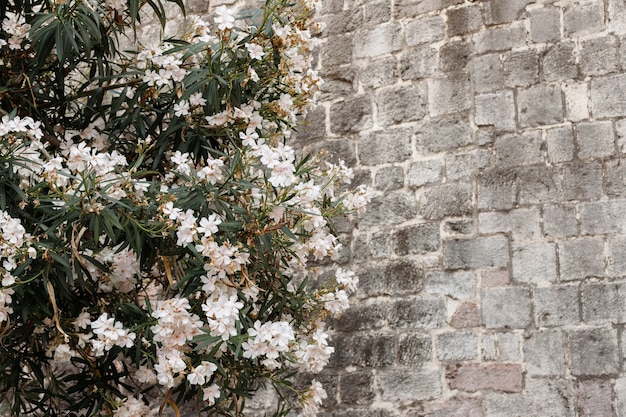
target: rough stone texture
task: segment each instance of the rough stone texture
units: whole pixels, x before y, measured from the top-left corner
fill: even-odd
[[[328,0],[318,13],[327,26],[319,37],[322,46],[315,62],[326,81],[318,108],[307,115],[297,135],[297,145],[313,151],[326,148],[355,168],[355,183],[373,186],[373,196],[365,214],[337,222],[345,243],[339,262],[354,269],[360,277],[359,289],[344,317],[330,320],[335,350],[328,373],[320,377],[329,390],[325,416],[408,417],[537,417],[626,416],[626,147],[626,2],[622,0]],[[198,10],[208,7],[195,0]]]

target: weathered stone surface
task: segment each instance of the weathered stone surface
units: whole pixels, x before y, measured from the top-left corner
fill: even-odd
[[[445,25],[443,16],[437,15],[425,16],[413,19],[408,23],[405,32],[405,40],[407,45],[412,46],[423,44],[429,44],[440,40],[444,38]]]
[[[330,111],[330,126],[332,132],[338,134],[355,133],[366,127],[372,127],[372,105],[368,96],[359,96],[346,99],[331,106]]]
[[[383,401],[390,401],[398,404],[399,402],[422,401],[439,397],[442,392],[442,388],[439,372],[431,370],[425,370],[417,371],[412,367],[385,370],[378,373],[377,378]]]
[[[516,243],[512,245],[513,252],[512,261],[512,277],[514,282],[539,284],[540,283],[555,282],[557,279],[557,267],[556,244],[547,242],[533,242],[529,243]]]
[[[476,392],[482,390],[490,390],[508,392],[521,392],[523,381],[523,375],[521,366],[517,364],[468,364],[457,366],[453,365],[448,367],[446,373],[446,378],[451,389],[456,389],[468,392]]]
[[[575,417],[575,392],[572,381],[564,379],[531,378],[527,377],[525,383],[525,392],[512,395],[500,393],[489,393],[485,395],[485,412],[490,417],[509,417],[514,416],[535,417],[544,417],[548,416],[559,417]]]
[[[594,199],[599,198],[602,194],[602,169],[600,164],[596,162],[581,163],[578,162],[564,166],[562,175],[563,177],[562,183],[563,197],[566,201],[571,200]]]
[[[431,360],[433,353],[432,339],[430,335],[419,333],[403,333],[399,336],[398,347],[398,355],[397,360],[400,365],[419,366]]]
[[[564,338],[561,331],[553,330],[546,330],[537,332],[524,341],[524,355],[527,374],[534,376],[544,376],[565,375],[565,359]]]
[[[589,87],[587,82],[569,82],[563,84],[563,91],[565,96],[566,118],[572,121],[579,121],[589,118],[589,102],[588,93]]]
[[[399,166],[388,166],[382,168],[377,171],[375,176],[374,183],[374,187],[382,191],[386,191],[399,189],[404,186],[404,169]]]
[[[438,53],[436,49],[428,45],[424,46],[421,46],[408,51],[403,54],[400,61],[400,68],[401,78],[404,80],[422,79],[433,75],[437,69]]]
[[[406,417],[478,417],[482,416],[482,403],[480,398],[461,397],[459,398],[455,398],[443,404],[430,404],[425,406],[424,410],[415,413],[409,412]]]
[[[496,154],[496,162],[499,167],[508,168],[521,165],[530,165],[542,162],[543,160],[541,131],[537,130],[532,130],[521,133],[521,135],[517,134],[506,134],[496,138],[495,142]]]
[[[546,7],[529,11],[530,25],[530,37],[532,41],[536,43],[553,42],[560,39],[561,27],[560,10],[557,8],[552,8]]]
[[[572,375],[579,376],[595,376],[616,374],[619,370],[619,364],[616,332],[612,329],[595,328],[589,329],[573,330],[569,332],[570,362],[570,367]],[[589,360],[589,358],[594,358],[594,360]]]
[[[504,131],[513,131],[516,127],[516,113],[513,95],[512,91],[501,91],[503,92],[477,95],[475,98],[475,123],[479,126],[494,126],[497,130]]]
[[[350,342],[351,355],[350,356],[350,362],[343,365],[351,364],[356,366],[365,367],[375,367],[392,365],[395,361],[396,355],[396,338],[394,335],[380,334],[359,335],[353,336]]]
[[[539,78],[539,55],[536,49],[525,50],[503,53],[503,69],[505,86],[510,87],[522,87],[529,86],[538,82]]]
[[[612,155],[615,151],[614,145],[615,141],[615,137],[612,122],[608,121],[597,121],[595,122],[582,122],[577,125],[577,139],[579,150],[578,157],[581,159],[606,157]]]
[[[561,238],[577,235],[577,226],[576,211],[574,206],[550,205],[544,206],[543,213],[543,231],[546,236],[554,238]]]
[[[479,209],[512,209],[517,200],[518,180],[517,173],[511,170],[498,168],[485,170],[479,174],[477,179],[478,185],[477,197]]]
[[[626,74],[615,75],[615,76],[592,79],[590,86],[591,96],[591,109],[595,118],[600,118],[620,116],[626,115]]]
[[[409,158],[412,154],[412,133],[410,129],[404,128],[393,128],[395,129],[376,130],[358,139],[359,144],[358,157],[362,165],[375,165],[385,163],[401,162]],[[385,147],[376,146],[382,143],[386,143]]]
[[[446,155],[445,161],[446,171],[446,176],[448,180],[455,180],[471,178],[481,169],[487,167],[491,163],[492,153],[484,149],[478,149],[456,154]]]
[[[452,316],[450,322],[450,326],[457,328],[467,328],[476,327],[480,325],[480,317],[477,305],[473,303],[467,302],[462,302],[456,309]]]
[[[475,91],[480,92],[487,92],[497,90],[501,90],[504,86],[504,71],[499,53],[493,53],[474,57],[473,62],[473,77]]]
[[[580,381],[577,392],[579,415],[588,417],[595,416],[611,416],[615,414],[612,406],[613,389],[609,380],[603,379],[593,379]]]
[[[400,23],[386,23],[371,29],[363,29],[356,32],[354,36],[354,53],[356,58],[368,58],[380,56],[389,53],[400,50],[403,42],[402,29]],[[345,48],[342,53],[346,55]]]
[[[443,297],[421,297],[411,299],[399,300],[392,303],[389,313],[389,323],[392,327],[403,328],[422,328],[426,329],[439,328],[444,326],[446,321],[445,301]]]
[[[439,51],[439,55],[440,61],[439,66],[442,71],[451,73],[464,71],[470,62],[473,50],[471,44],[463,40],[455,40],[442,45]]]
[[[427,189],[419,200],[419,214],[427,219],[439,219],[449,216],[453,216],[457,217],[471,213],[472,196],[472,192],[470,184],[464,183],[451,183],[438,186],[434,186]]]
[[[340,391],[341,401],[343,404],[356,405],[362,405],[369,404],[375,395],[373,384],[374,378],[371,371],[360,371],[343,374],[340,378]]]
[[[428,103],[429,113],[432,117],[436,117],[452,113],[461,112],[469,109],[471,104],[470,91],[470,84],[468,76],[462,74],[458,76],[451,76],[447,78],[432,78],[428,80],[428,85],[429,97]]]
[[[449,269],[470,269],[475,268],[508,267],[508,239],[502,236],[494,236],[492,237],[481,237],[473,239],[464,239],[444,241],[443,245],[444,259],[443,257],[444,268]]]
[[[581,48],[579,54],[579,59],[581,72],[586,75],[601,75],[617,71],[619,65],[618,50],[618,44],[617,40],[613,35],[604,37],[591,39],[581,42]]]
[[[605,262],[604,255],[604,242],[602,238],[598,237],[589,237],[563,241],[559,243],[560,276],[562,281],[577,280],[592,276],[602,276],[604,273]]]
[[[565,285],[554,285],[547,287],[539,287],[534,289],[533,292],[535,322],[537,326],[546,327],[573,325],[581,323],[579,303],[578,285],[570,284]]]
[[[417,188],[429,184],[439,182],[443,177],[443,165],[440,159],[431,159],[427,160],[421,160],[411,164],[407,176],[407,185],[412,188]]]
[[[608,274],[614,277],[626,275],[626,259],[623,255],[626,251],[626,236],[620,235],[608,237]]]
[[[479,213],[478,218],[480,234],[505,233],[511,233],[513,241],[533,240],[539,238],[541,234],[540,228],[541,220],[540,214],[537,208],[523,208],[507,211],[490,211]]]
[[[425,291],[431,294],[440,294],[448,296],[455,299],[467,299],[474,298],[476,294],[477,284],[476,273],[467,271],[461,271],[459,272],[431,272],[426,274],[426,282]]]
[[[475,333],[467,331],[463,332],[456,331],[439,334],[437,337],[437,357],[440,361],[451,362],[470,360],[477,358],[478,346],[478,339]]]
[[[558,163],[570,161],[574,158],[575,148],[574,138],[572,126],[568,124],[563,126],[559,126],[546,130],[546,134],[547,152],[549,161],[553,163]]]
[[[371,303],[365,304],[354,305],[345,311],[340,320],[333,320],[332,323],[333,327],[339,331],[352,332],[352,331],[376,329],[383,327],[385,325],[389,307],[388,303]]]
[[[533,0],[510,0],[506,2],[494,1],[489,2],[489,24],[499,24],[511,22],[520,19],[521,15],[528,4],[533,3]]]
[[[531,310],[530,293],[527,288],[519,287],[504,287],[500,288],[489,288],[482,290],[481,294],[482,304],[482,321],[487,328],[524,328],[530,324],[531,320]]]
[[[429,122],[425,122],[418,124],[415,130],[416,140],[416,146],[419,152],[439,152],[454,149],[472,143],[472,132],[467,119],[459,116],[447,116]]]
[[[367,64],[360,66],[359,71],[361,83],[364,88],[376,88],[394,83],[398,76],[397,61],[395,57],[391,56],[392,57],[384,57],[367,62]]]
[[[422,119],[426,112],[426,93],[423,85],[418,84],[415,88],[411,86],[396,86],[379,89],[375,99],[378,111],[377,118],[378,124],[382,126],[392,125],[397,123],[418,120]],[[360,126],[361,129],[366,129],[368,126]]]
[[[590,2],[576,5],[570,5],[564,8],[563,17],[564,27],[564,31],[567,36],[580,36],[600,31],[604,28],[604,16],[605,12],[603,3]]]
[[[525,40],[526,28],[522,22],[515,22],[515,23],[508,25],[491,29],[474,34],[472,37],[475,47],[475,51],[479,54],[487,52],[502,51],[518,48],[524,46]]]
[[[447,9],[447,32],[449,36],[465,35],[479,30],[483,25],[481,8],[477,5],[470,5],[454,9]]]
[[[616,324],[626,322],[626,307],[624,304],[624,297],[626,294],[626,289],[623,283],[608,282],[584,283],[581,288],[581,295],[583,310],[583,319],[585,323],[599,325],[605,323],[612,323]]]
[[[521,346],[519,334],[511,332],[504,332],[500,331],[496,333],[483,333],[482,338],[482,343],[481,347],[482,357],[483,361],[513,362],[517,362],[521,361]]]
[[[623,221],[623,214],[626,209],[626,200],[610,200],[608,201],[583,203],[579,204],[581,233],[586,235],[599,234],[626,234],[626,225]]]
[[[576,64],[576,60],[575,51],[576,47],[574,43],[567,41],[555,45],[547,50],[543,57],[543,73],[546,81],[558,81],[577,78],[578,73],[578,68]]]
[[[439,248],[440,242],[440,233],[438,223],[423,223],[402,228],[393,233],[392,238],[392,244],[394,252],[398,255],[402,256],[410,254],[420,254],[435,251]]]
[[[522,127],[527,127],[556,124],[563,121],[563,103],[561,89],[555,86],[549,85],[539,84],[519,91],[517,98],[520,123]]]

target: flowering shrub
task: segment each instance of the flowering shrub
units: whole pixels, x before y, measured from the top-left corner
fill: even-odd
[[[310,50],[316,45],[311,3],[268,0],[263,9],[241,20],[221,5],[207,21],[197,18],[183,35],[154,46],[121,51],[120,40],[131,36],[146,6],[165,24],[163,5],[157,0],[0,0],[0,113],[0,325],[0,397],[13,415],[70,416],[111,415],[116,417],[158,415],[168,406],[178,412],[185,402],[197,402],[207,415],[242,416],[246,399],[262,386],[274,387],[280,394],[276,415],[285,415],[295,397],[303,415],[314,415],[325,393],[318,381],[302,391],[291,383],[298,372],[319,373],[333,352],[323,320],[342,313],[359,279],[350,270],[336,269],[334,278],[317,285],[319,261],[336,256],[341,245],[332,229],[331,217],[354,211],[363,211],[369,198],[365,187],[344,192],[353,172],[341,162],[334,165],[315,156],[300,156],[286,143],[298,117],[313,103],[321,80],[311,68]]]

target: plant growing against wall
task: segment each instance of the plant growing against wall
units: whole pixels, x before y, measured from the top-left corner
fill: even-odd
[[[116,417],[158,415],[168,406],[178,413],[181,404],[196,401],[207,415],[242,416],[245,400],[263,385],[275,387],[282,398],[275,415],[285,415],[291,399],[298,398],[303,415],[314,414],[325,393],[317,381],[301,391],[291,383],[298,372],[319,373],[332,352],[323,320],[344,310],[358,280],[351,271],[339,269],[323,284],[311,285],[319,272],[310,262],[335,257],[340,247],[330,219],[334,216],[364,209],[369,197],[364,187],[343,192],[353,173],[343,163],[331,164],[315,156],[300,156],[286,143],[299,115],[313,103],[320,81],[311,67],[310,51],[315,45],[310,3],[268,0],[262,10],[239,21],[228,8],[218,7],[210,20],[195,19],[183,35],[152,46],[124,49],[147,8],[165,25],[165,9],[159,0],[0,0],[0,263],[0,399],[13,415],[70,416],[112,415]]]

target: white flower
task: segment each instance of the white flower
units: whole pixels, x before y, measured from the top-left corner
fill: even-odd
[[[233,15],[231,10],[222,5],[216,8],[215,13],[218,15],[214,18],[214,22],[218,25],[219,30],[223,31],[227,29],[233,29],[235,19]]]
[[[207,402],[209,406],[214,404],[216,399],[220,398],[220,392],[219,387],[216,383],[212,385],[203,389],[203,401]]]
[[[175,104],[173,108],[175,116],[180,117],[184,116],[189,114],[190,104],[186,100],[182,100],[180,103]]]
[[[260,60],[265,54],[265,52],[263,52],[263,48],[262,46],[255,43],[245,43],[245,47],[246,47],[249,53],[251,58],[254,59]]]

